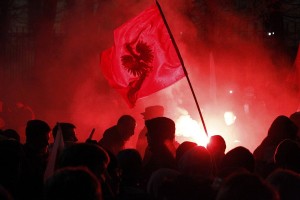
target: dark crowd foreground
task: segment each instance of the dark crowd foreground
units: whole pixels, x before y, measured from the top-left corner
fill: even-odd
[[[135,133],[136,121],[131,115],[122,115],[113,127],[108,127],[99,141],[95,141],[91,137],[83,142],[78,140],[75,132],[76,126],[70,122],[58,123],[52,129],[46,121],[34,119],[28,121],[25,129],[26,141],[22,145],[18,132],[13,129],[0,130],[0,199],[15,200],[26,200],[30,199],[49,200],[83,199],[88,200],[170,200],[188,199],[193,200],[236,200],[240,199],[253,200],[285,200],[298,199],[300,195],[300,152],[298,127],[300,123],[300,113],[296,112],[290,116],[277,116],[270,125],[267,135],[253,153],[243,146],[239,146],[226,153],[226,143],[223,137],[219,135],[212,136],[207,146],[199,146],[195,143],[187,141],[180,144],[175,141],[175,124],[173,120],[163,116],[163,110],[158,108],[159,114],[151,116],[144,113],[145,125],[139,137],[145,144],[142,151],[138,148],[125,149],[126,143]],[[55,140],[54,144],[49,144],[50,133]],[[143,143],[138,141],[137,146]]]

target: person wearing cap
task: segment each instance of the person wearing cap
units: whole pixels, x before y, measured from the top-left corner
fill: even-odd
[[[145,108],[145,111],[140,114],[143,116],[144,121],[149,120],[158,117],[162,117],[164,114],[164,107],[160,105],[152,105],[154,106],[149,106]],[[147,146],[147,142],[146,135],[147,129],[145,125],[144,127],[141,131],[138,136],[137,145],[136,143],[136,148],[139,152],[142,158],[144,158],[145,153]]]

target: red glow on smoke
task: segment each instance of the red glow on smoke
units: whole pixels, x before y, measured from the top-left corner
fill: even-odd
[[[144,111],[145,107],[152,105],[163,105],[166,111],[165,115],[175,121],[177,126],[176,137],[177,141],[192,140],[204,147],[208,140],[195,105],[194,100],[186,79],[181,80],[175,84],[154,94],[139,100],[134,108],[130,110],[118,93],[109,86],[99,68],[99,53],[113,44],[113,30],[138,14],[150,5],[154,1],[119,0],[117,1],[75,1],[70,8],[60,12],[56,20],[61,22],[56,25],[63,35],[57,49],[50,51],[43,47],[47,53],[40,51],[42,64],[35,68],[23,65],[18,56],[13,56],[16,60],[8,68],[5,63],[1,63],[0,74],[0,81],[1,100],[10,101],[23,101],[32,107],[38,119],[44,119],[52,127],[58,122],[70,122],[76,124],[79,141],[85,141],[93,128],[96,130],[93,139],[100,140],[105,129],[116,124],[118,118],[124,114],[129,114],[135,117],[138,123],[136,133],[129,143],[128,147],[134,147],[139,132],[144,126],[143,118],[140,113]],[[164,0],[162,6],[186,66],[194,90],[202,112],[209,135],[222,135],[227,143],[227,150],[239,144],[253,150],[267,134],[268,128],[277,115],[289,115],[298,109],[298,86],[293,81],[287,82],[289,75],[293,75],[290,59],[287,54],[272,37],[277,35],[271,31],[268,35],[255,27],[262,25],[257,22],[251,23],[246,13],[235,13],[231,7],[223,7],[223,1],[208,1]],[[224,120],[224,113],[230,111],[236,116],[234,123],[227,125]],[[86,3],[98,2],[92,13]],[[29,55],[29,60],[33,59],[30,51],[25,51],[22,58]],[[48,38],[42,34],[38,39]]]

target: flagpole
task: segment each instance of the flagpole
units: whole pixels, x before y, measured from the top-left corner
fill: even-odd
[[[184,73],[186,77],[190,88],[194,99],[202,122],[204,130],[207,136],[208,136],[208,134],[204,120],[202,113],[200,109],[200,107],[197,100],[195,93],[190,80],[183,60],[178,47],[176,43],[173,35],[168,24],[166,19],[164,15],[161,7],[158,1],[159,0],[156,0],[156,4],[158,8],[163,20],[168,32],[172,42],[177,54],[183,69]]]

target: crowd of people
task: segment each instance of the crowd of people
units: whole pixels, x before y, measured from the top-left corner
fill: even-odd
[[[252,152],[240,145],[226,152],[226,142],[221,135],[212,135],[207,146],[200,146],[193,142],[186,141],[179,144],[175,140],[175,134],[176,126],[173,120],[164,116],[163,107],[159,106],[150,106],[144,114],[145,126],[139,136],[136,148],[126,148],[126,143],[135,133],[136,122],[135,118],[129,115],[122,115],[113,127],[107,128],[100,140],[96,141],[90,138],[85,141],[78,141],[76,134],[76,126],[70,122],[58,123],[52,129],[45,120],[33,119],[28,121],[25,130],[26,142],[21,144],[18,132],[12,129],[0,130],[0,199],[11,200],[65,200],[69,199],[76,200],[178,200],[184,199],[193,200],[238,200],[242,199],[251,200],[283,200],[298,199],[300,195],[300,148],[299,139],[300,113],[296,112],[289,117],[284,115],[276,116],[269,128],[267,135],[260,145]],[[50,133],[54,139],[54,144],[49,144]]]

